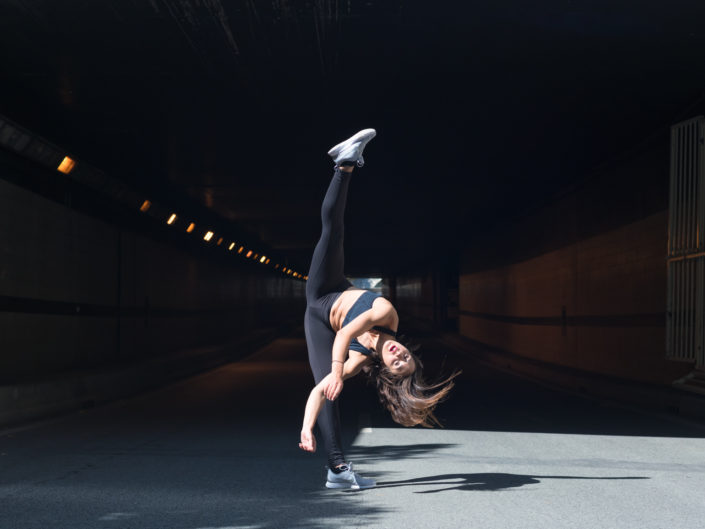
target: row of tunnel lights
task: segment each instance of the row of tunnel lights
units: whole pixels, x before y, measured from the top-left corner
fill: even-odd
[[[265,255],[261,255],[251,250],[246,249],[243,245],[239,245],[235,242],[231,241],[228,246],[228,251],[233,251],[237,248],[237,254],[244,254],[244,258],[256,260],[265,265],[269,265],[272,260]],[[74,169],[76,162],[66,155],[57,168],[58,171],[68,175]],[[275,271],[281,269],[282,273],[306,281],[309,277],[275,262],[274,267]],[[145,200],[139,208],[141,212],[146,213],[152,205],[152,201]],[[212,241],[215,235],[213,231],[207,230],[203,238],[204,241],[208,243]],[[165,222],[169,225],[174,225],[178,217],[176,213],[172,213]],[[186,229],[186,233],[192,233],[197,225],[191,221]],[[218,237],[216,245],[221,246],[224,241],[224,237]]]

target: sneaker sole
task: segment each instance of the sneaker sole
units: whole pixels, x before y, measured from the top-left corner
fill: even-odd
[[[326,488],[333,489],[358,489],[361,488],[357,485],[352,485],[348,483],[343,483],[331,482],[327,481],[326,484]]]
[[[370,136],[367,142],[376,136],[376,131],[373,129],[364,129],[353,136],[336,145],[329,150],[327,154],[335,159],[344,146],[350,143],[353,143],[360,140],[369,135]]]
[[[326,481],[326,488],[333,489],[347,489],[360,490],[374,488],[376,487],[376,484],[367,486],[352,485],[345,483],[339,483]]]

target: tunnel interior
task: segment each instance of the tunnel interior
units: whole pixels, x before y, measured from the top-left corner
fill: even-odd
[[[147,2],[17,0],[0,7],[0,527],[227,529],[453,527],[619,527],[700,529],[703,520],[705,374],[705,3],[685,1],[570,0],[429,3],[416,0],[151,0]],[[378,293],[395,307],[403,343],[416,344],[429,381],[455,376],[452,391],[434,410],[442,428],[402,428],[377,390],[374,368],[346,381],[339,403],[345,452],[377,485],[376,490],[334,494],[327,490],[326,453],[308,454],[297,448],[306,405],[316,390],[304,326],[309,268],[322,229],[321,204],[335,168],[327,150],[368,126],[377,132],[351,176],[344,218],[345,277],[356,287]]]

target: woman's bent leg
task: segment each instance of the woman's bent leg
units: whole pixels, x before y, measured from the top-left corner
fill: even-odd
[[[305,318],[305,331],[309,360],[317,385],[331,371],[331,352],[335,335],[329,327],[307,307]],[[333,402],[326,401],[317,420],[324,446],[327,454],[329,467],[332,468],[345,462],[342,447],[338,404],[337,400]]]
[[[344,252],[343,247],[344,225],[344,214],[348,189],[351,173],[336,169],[324,198],[321,210],[322,222],[322,232],[313,254],[306,285],[306,292],[309,303],[330,292],[344,290],[350,285],[344,277]]]

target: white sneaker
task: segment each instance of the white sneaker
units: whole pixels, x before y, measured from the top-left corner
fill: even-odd
[[[364,489],[376,487],[376,482],[372,479],[362,477],[353,471],[352,463],[348,463],[346,469],[339,473],[335,473],[329,468],[327,478],[326,487],[332,489]]]
[[[328,151],[328,155],[332,157],[336,165],[346,162],[356,162],[359,168],[364,165],[364,160],[362,153],[366,145],[371,139],[375,137],[376,133],[375,129],[363,129],[351,137],[335,146]]]

